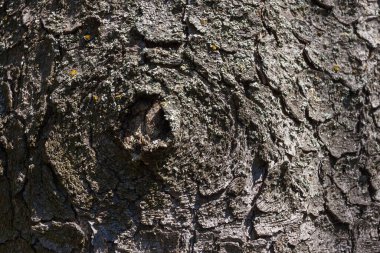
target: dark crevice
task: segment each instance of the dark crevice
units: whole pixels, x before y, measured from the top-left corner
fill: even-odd
[[[292,32],[293,34],[298,41],[302,44],[307,45],[311,43],[312,42],[304,38],[301,37],[303,36],[300,36],[297,32],[293,31]]]
[[[342,221],[341,220],[340,218],[336,216],[336,214],[332,211],[330,209],[326,203],[326,199],[324,205],[324,214],[326,214],[329,219],[329,220],[334,227],[334,228],[339,229],[346,230],[344,231],[349,231],[350,229],[350,224]]]
[[[282,45],[281,44],[281,43],[276,30],[268,25],[266,21],[266,17],[267,19],[269,15],[268,12],[268,10],[264,8],[265,9],[261,9],[261,18],[262,24],[265,29],[269,35],[273,35],[275,39],[278,46]]]
[[[325,73],[326,73],[326,72],[313,63],[309,56],[306,48],[305,47],[302,53],[304,59],[306,63],[309,67],[310,69],[319,71]],[[327,74],[330,76],[330,75],[328,72]]]
[[[269,80],[264,71],[263,66],[263,60],[259,52],[257,47],[256,50],[254,53],[256,68],[257,74],[258,72],[259,79],[263,85],[269,86]]]
[[[332,10],[334,7],[334,5],[331,5],[327,4],[322,0],[312,0],[313,3],[322,8],[328,10]]]

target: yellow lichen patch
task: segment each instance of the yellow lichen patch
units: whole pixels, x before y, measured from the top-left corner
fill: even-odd
[[[186,69],[187,69],[185,65],[181,65],[180,68],[181,71],[186,71]]]
[[[121,94],[116,94],[115,97],[116,100],[120,100],[124,95],[123,93],[119,93]]]
[[[216,44],[215,43],[211,43],[210,45],[210,49],[215,52],[216,51],[220,50],[219,49],[219,46]]]
[[[95,104],[96,103],[99,101],[99,97],[97,95],[93,95],[92,98]]]
[[[168,102],[166,101],[161,102],[160,104],[162,108],[166,108],[168,106]]]
[[[236,65],[240,68],[238,69],[243,72],[246,71],[246,67],[242,64],[238,64]]]
[[[340,72],[341,69],[339,65],[335,64],[334,66],[333,64],[332,71],[336,73]]]
[[[90,41],[92,38],[93,37],[89,34],[85,34],[83,37],[85,41]]]
[[[78,75],[78,71],[75,69],[71,69],[69,72],[70,77],[74,78],[75,77]]]
[[[200,19],[200,22],[202,26],[206,26],[208,24],[208,20],[206,19]]]

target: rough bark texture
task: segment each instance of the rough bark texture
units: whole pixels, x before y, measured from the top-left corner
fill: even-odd
[[[114,0],[110,1],[70,0],[0,0],[0,253],[56,252],[63,253],[86,252],[273,252],[369,252],[380,252],[380,165],[379,2],[375,0],[264,0]]]

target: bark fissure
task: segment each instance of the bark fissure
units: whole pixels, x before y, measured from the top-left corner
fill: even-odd
[[[0,194],[0,252],[191,252],[353,252],[380,252],[379,210],[380,194],[380,143],[378,133],[380,127],[379,40],[379,2],[370,1],[311,0],[297,1],[219,0],[65,1],[0,0]]]

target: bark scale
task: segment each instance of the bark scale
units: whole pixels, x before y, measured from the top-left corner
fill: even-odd
[[[305,0],[267,1],[251,0],[142,0],[84,1],[74,0],[0,0],[0,252],[98,252],[303,252],[380,252],[380,169],[379,1]]]

